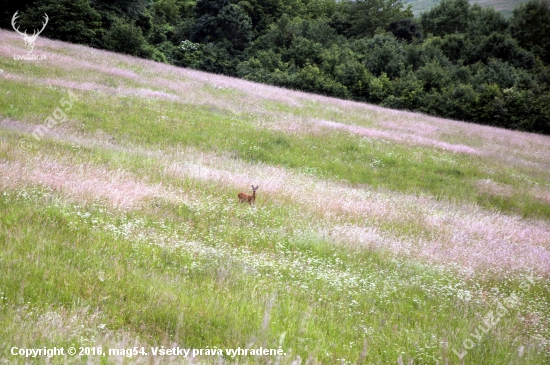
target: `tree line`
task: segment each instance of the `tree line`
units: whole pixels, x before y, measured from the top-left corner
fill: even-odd
[[[16,2],[0,0],[0,27],[11,28],[11,18],[17,9],[21,13],[18,22],[21,29],[33,29],[40,25],[44,13],[49,14],[50,22],[42,34],[48,37],[128,54],[167,63],[315,93],[373,103],[393,108],[418,111],[433,115],[513,129],[550,134],[550,7],[545,0],[532,0],[516,8],[509,20],[493,9],[470,4],[467,0],[443,0],[418,17],[414,17],[409,7],[398,0],[141,0],[47,0]]]

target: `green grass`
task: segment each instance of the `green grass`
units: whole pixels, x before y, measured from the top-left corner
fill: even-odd
[[[149,101],[133,97],[127,97],[111,100],[107,97],[81,94],[86,103],[77,103],[70,113],[70,119],[80,121],[71,126],[84,133],[106,132],[117,141],[156,148],[164,148],[168,146],[188,146],[219,153],[229,152],[246,161],[280,165],[293,169],[312,173],[322,177],[348,181],[352,184],[362,184],[409,193],[425,193],[447,199],[479,203],[483,206],[528,217],[550,218],[550,206],[525,191],[525,181],[514,176],[522,175],[522,169],[509,168],[496,174],[488,173],[486,167],[491,164],[490,160],[474,156],[438,150],[430,147],[414,147],[392,142],[384,142],[336,131],[302,135],[288,135],[283,132],[271,131],[255,127],[252,116],[247,113],[237,114],[200,105],[178,104],[156,100]],[[55,109],[59,100],[67,94],[64,90],[41,89],[37,92],[33,86],[0,81],[1,85],[10,93],[4,97],[1,113],[8,118],[40,122],[50,115],[39,111]],[[480,195],[476,188],[476,181],[487,179],[510,186],[516,191],[509,196]],[[531,174],[530,185],[548,185],[548,175],[536,176]],[[107,102],[111,108],[103,107]]]
[[[89,339],[67,338],[63,332],[47,339],[35,338],[9,325],[18,307],[25,306],[35,314],[61,308],[70,313],[84,307],[101,312],[103,331],[125,331],[152,344],[166,342],[166,336],[185,339],[186,347],[199,348],[216,345],[220,348],[246,347],[254,336],[276,348],[284,332],[283,348],[292,349],[304,359],[313,353],[321,362],[331,363],[342,357],[354,362],[361,353],[364,338],[371,348],[385,349],[367,356],[368,361],[393,362],[402,352],[430,364],[442,355],[439,343],[445,337],[456,349],[487,310],[484,305],[456,300],[455,295],[460,291],[478,296],[479,289],[452,276],[430,271],[427,267],[408,264],[374,252],[350,252],[317,240],[313,249],[298,236],[292,235],[278,240],[276,248],[266,244],[275,237],[256,238],[248,233],[248,219],[256,226],[283,226],[290,223],[280,209],[267,207],[253,215],[247,210],[238,209],[231,212],[238,225],[227,226],[220,222],[217,211],[223,207],[214,207],[184,231],[185,235],[205,242],[204,251],[186,252],[169,245],[151,245],[147,239],[137,240],[126,227],[148,228],[152,237],[180,234],[182,228],[174,220],[156,221],[159,217],[146,210],[129,214],[112,214],[105,207],[68,204],[48,191],[31,190],[26,193],[4,195],[0,198],[2,255],[0,284],[4,299],[2,308],[4,323],[1,334],[9,346],[17,337],[31,342],[36,346],[84,346]],[[472,361],[510,362],[514,357],[507,352],[514,344],[515,338],[495,334],[484,339],[467,357]],[[499,334],[518,325],[514,311],[499,324]],[[196,212],[171,207],[181,220],[194,220]],[[538,292],[550,299],[544,286],[535,286],[531,295],[539,301]],[[270,255],[274,266],[264,266],[259,255]],[[304,270],[285,265],[290,260],[309,266]],[[267,312],[270,326],[261,329],[261,324]],[[506,291],[518,290],[519,283],[510,283]],[[222,241],[210,235],[213,230],[226,239]],[[539,355],[531,354],[533,361],[544,361]],[[447,333],[441,326],[454,329],[454,333]]]
[[[511,272],[494,266],[465,275],[454,266],[404,252],[397,254],[385,242],[412,242],[411,250],[430,242],[440,243],[435,253],[452,249],[454,235],[465,235],[462,245],[479,239],[488,245],[518,243],[517,235],[532,241],[529,230],[548,229],[550,205],[541,197],[548,192],[549,172],[539,164],[524,162],[510,163],[494,154],[475,155],[321,128],[291,132],[279,127],[279,121],[315,118],[375,128],[380,119],[395,120],[395,115],[383,110],[365,116],[364,109],[346,109],[303,98],[291,103],[260,98],[246,104],[247,90],[215,87],[215,81],[194,87],[191,101],[174,91],[180,100],[110,94],[106,91],[73,90],[80,98],[67,113],[68,121],[55,127],[38,142],[29,133],[58,107],[67,90],[42,83],[46,77],[59,81],[90,82],[120,88],[146,88],[171,93],[156,80],[190,81],[160,72],[147,76],[147,64],[113,58],[111,67],[134,70],[139,77],[131,82],[98,69],[93,72],[0,60],[0,68],[22,79],[0,78],[0,173],[0,243],[0,363],[27,363],[25,358],[11,355],[11,348],[101,346],[105,349],[159,346],[194,348],[282,348],[286,354],[280,357],[224,356],[225,364],[292,364],[298,357],[309,364],[391,364],[413,360],[415,364],[461,364],[453,350],[461,352],[467,339],[475,342],[464,358],[467,364],[543,364],[549,361],[550,282],[534,268]],[[185,363],[185,358],[140,356],[131,358],[88,356],[50,359],[54,363],[141,363],[152,362]],[[479,229],[452,220],[464,211],[491,222],[498,217],[526,224],[523,232],[495,224],[490,236],[479,238]],[[237,193],[251,184],[249,174],[261,182],[255,207],[237,203]],[[116,206],[116,198],[143,188],[160,186],[158,195],[135,199],[129,206]],[[507,304],[507,312],[479,340],[472,336],[500,304]],[[344,235],[356,228],[374,231],[366,244]],[[199,172],[210,169],[221,175],[204,176],[173,172],[194,163]],[[468,139],[449,126],[447,139],[461,143]],[[86,177],[97,178],[97,190],[80,189]],[[363,199],[366,208],[339,206],[339,196],[347,203]],[[17,146],[26,137],[33,145],[27,152]],[[220,363],[219,359],[204,356],[200,363]],[[431,222],[426,211],[445,216]],[[49,359],[41,358],[29,362],[48,363]],[[357,195],[342,196],[348,189]]]

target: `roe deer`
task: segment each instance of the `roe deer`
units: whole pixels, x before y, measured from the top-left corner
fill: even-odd
[[[254,203],[255,199],[255,193],[259,186],[254,187],[254,185],[252,185],[253,194],[251,195],[246,194],[241,192],[241,193],[238,194],[239,202],[241,203],[245,201],[246,201],[251,205]]]

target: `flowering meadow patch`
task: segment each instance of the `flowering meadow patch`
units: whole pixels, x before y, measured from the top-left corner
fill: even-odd
[[[254,364],[461,363],[452,350],[468,349],[463,361],[479,364],[523,363],[539,365],[550,360],[550,137],[498,129],[272,87],[44,39],[40,45],[47,58],[38,64],[0,58],[0,207],[0,363],[24,363],[10,354],[10,348],[97,347],[117,349],[103,358],[88,354],[66,359],[66,363],[98,362],[113,363]],[[48,117],[68,90],[78,91],[79,99],[65,120],[22,152],[17,143]],[[515,301],[481,337],[479,326],[498,303],[509,303]],[[0,55],[21,51],[21,45],[15,34],[1,30]],[[140,354],[134,357],[132,348],[181,349],[164,358]],[[250,185],[258,186],[254,205],[239,204],[238,192],[250,193]],[[276,349],[270,353],[250,357],[251,349]],[[221,349],[244,349],[227,357]],[[521,284],[529,277],[529,288]]]
[[[120,171],[109,171],[102,169],[98,169],[88,165],[65,165],[57,161],[44,158],[40,158],[23,163],[16,161],[0,163],[0,186],[5,189],[29,185],[39,186],[62,192],[68,196],[82,201],[104,199],[117,208],[124,209],[132,207],[139,203],[143,199],[147,198],[175,196],[173,192],[164,191],[160,185],[148,185],[135,180],[127,173]]]

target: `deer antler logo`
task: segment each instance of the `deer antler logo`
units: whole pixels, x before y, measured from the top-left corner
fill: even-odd
[[[49,20],[48,15],[45,13],[44,17],[45,21],[41,30],[39,31],[34,30],[33,34],[29,36],[26,32],[22,33],[19,29],[19,27],[16,28],[16,21],[18,17],[18,11],[16,11],[12,18],[11,24],[13,28],[18,34],[22,36],[28,53],[32,53],[35,45],[35,43],[38,37],[45,28]]]

